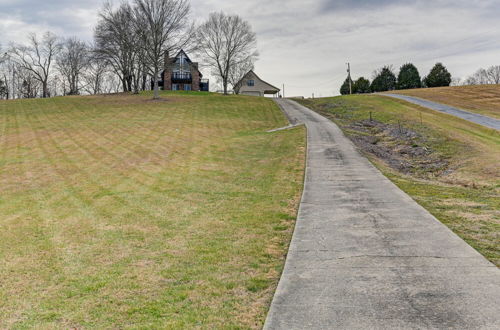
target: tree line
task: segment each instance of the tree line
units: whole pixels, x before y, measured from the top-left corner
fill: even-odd
[[[500,65],[496,66],[491,66],[487,69],[481,68],[477,70],[474,74],[466,78],[461,84],[466,85],[475,85],[496,84],[500,84]]]
[[[159,89],[158,82],[164,66],[164,54],[174,54],[182,49],[199,56],[203,63],[217,79],[226,94],[230,85],[234,85],[245,73],[252,69],[258,57],[256,49],[256,36],[250,24],[237,15],[229,15],[222,12],[211,13],[206,21],[196,26],[191,17],[191,7],[188,0],[134,0],[129,2],[122,2],[117,8],[106,2],[100,11],[92,42],[86,42],[75,37],[61,38],[48,31],[41,36],[30,34],[26,43],[11,43],[3,51],[0,44],[0,99],[47,97],[62,95],[99,94],[122,92],[138,93],[145,90],[154,90],[154,98],[159,98]]]
[[[411,63],[408,63],[401,66],[397,75],[392,66],[385,66],[375,71],[371,82],[362,76],[355,81],[351,81],[352,93],[357,94],[397,90],[432,87],[441,87],[455,85],[500,84],[500,66],[492,66],[487,69],[479,69],[477,72],[463,80],[458,79],[454,79],[445,66],[441,63],[436,63],[427,76],[422,79],[416,66]],[[340,88],[340,93],[343,95],[350,93],[349,81],[350,77],[348,76]]]
[[[399,89],[409,89],[427,87],[436,87],[449,86],[452,81],[451,75],[442,63],[436,63],[427,76],[422,79],[416,66],[411,63],[408,63],[401,66],[397,75],[392,66],[385,66],[375,71],[371,83],[368,79],[361,77],[355,81],[351,81],[352,89],[352,93],[367,93],[389,91]],[[350,77],[347,77],[340,89],[341,95],[350,94],[349,83]]]

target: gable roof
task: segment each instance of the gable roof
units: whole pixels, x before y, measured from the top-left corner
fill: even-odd
[[[252,70],[251,70],[245,74],[238,82],[236,85],[237,86],[239,86],[242,82],[245,78],[246,79],[249,74],[253,74],[257,79],[273,88],[279,91],[280,91],[280,89],[269,83],[263,80]]]
[[[189,57],[186,52],[182,49],[173,57],[169,57],[169,59],[170,63],[174,63],[176,60],[181,54],[182,53],[186,57],[189,62],[189,63],[193,63],[198,64],[197,62],[193,62]],[[198,71],[197,69],[201,79],[203,76],[198,66]]]
[[[177,55],[173,57],[173,59],[177,59],[181,54],[181,53],[185,55],[184,56],[188,59],[188,61],[192,63],[192,61],[187,54],[182,48],[177,54]]]

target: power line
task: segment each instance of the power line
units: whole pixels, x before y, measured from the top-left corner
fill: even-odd
[[[315,83],[311,85],[292,85],[287,83],[288,88],[289,87],[298,88],[306,88],[315,87],[319,85],[325,85],[330,83],[337,82],[340,80],[338,79],[342,79],[343,73],[342,75],[338,75],[334,76],[335,77],[326,81],[318,83]]]

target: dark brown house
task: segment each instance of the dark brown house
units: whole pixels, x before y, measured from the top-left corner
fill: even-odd
[[[162,80],[159,81],[159,85],[164,90],[202,91],[209,91],[209,81],[206,79],[202,79],[203,75],[199,70],[198,63],[192,61],[182,49],[175,57],[170,57],[168,52],[165,53],[164,64],[164,70],[161,75]]]

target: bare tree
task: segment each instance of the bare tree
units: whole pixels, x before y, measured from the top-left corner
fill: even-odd
[[[20,65],[17,65],[16,70],[16,75],[18,80],[17,87],[17,95],[22,98],[35,98],[39,96],[40,88],[42,84],[38,77],[30,70]]]
[[[145,60],[154,81],[154,99],[159,99],[159,89],[158,85],[159,75],[164,63],[163,58],[164,53],[183,48],[190,41],[193,29],[189,21],[190,7],[187,0],[135,0],[134,17],[135,30],[141,41],[140,45],[142,48]]]
[[[228,79],[230,84],[233,86],[233,89],[236,94],[239,94],[240,88],[242,87],[242,83],[241,82],[243,78],[249,71],[254,69],[254,65],[253,60],[248,59],[250,60],[243,62],[239,63],[234,66],[233,70],[230,71]]]
[[[487,69],[480,68],[472,75],[466,78],[463,85],[471,85],[494,84],[500,84],[500,66],[492,66]]]
[[[102,92],[106,94],[114,93],[118,93],[120,91],[120,87],[121,83],[117,76],[115,74],[111,74],[107,73],[104,77],[102,87]]]
[[[475,74],[476,79],[479,85],[480,84],[487,84],[489,83],[489,79],[486,70],[482,68],[480,68]]]
[[[5,93],[4,97],[7,99],[11,98],[15,98],[15,84],[16,64],[10,60],[9,56],[5,56],[3,60],[0,64],[0,79],[4,82],[5,88]]]
[[[42,86],[42,97],[48,97],[48,81],[51,74],[52,64],[60,49],[60,45],[56,36],[50,32],[46,32],[41,39],[37,38],[36,34],[31,34],[29,37],[29,45],[12,45],[10,52],[11,58],[23,69],[32,73],[34,79],[38,80]]]
[[[94,32],[94,38],[96,47],[95,52],[101,59],[106,60],[113,70],[120,78],[124,92],[132,92],[135,64],[138,58],[138,47],[137,43],[140,41],[138,37],[134,32],[133,19],[133,14],[130,5],[126,3],[122,3],[120,7],[115,10],[110,3],[106,3],[101,11],[99,15],[100,18]]]
[[[0,77],[0,99],[8,99],[9,94],[7,84],[6,86],[6,82]]]
[[[463,81],[462,85],[464,86],[471,85],[478,85],[477,81],[474,75],[470,76],[469,76]]]
[[[60,73],[67,83],[69,88],[68,95],[75,95],[79,94],[80,78],[83,71],[87,66],[89,62],[89,49],[85,42],[78,40],[75,36],[64,40],[62,44],[62,49],[57,58],[57,66]]]
[[[7,62],[7,56],[3,56],[5,55],[1,53],[1,44],[0,47],[0,99],[9,99],[9,95],[8,80],[4,64]]]
[[[104,81],[106,76],[109,72],[108,64],[106,60],[96,55],[94,52],[90,51],[89,59],[88,64],[85,70],[82,75],[83,85],[83,90],[89,94],[94,95],[104,93]]]
[[[7,72],[8,70],[8,54],[3,52],[1,44],[0,45],[0,99],[9,99],[10,94],[9,91],[9,80]]]
[[[486,70],[486,74],[491,84],[500,84],[500,66],[491,66]]]
[[[2,49],[2,45],[0,43],[0,65],[5,64],[3,63],[7,62],[8,58],[9,58],[8,53],[3,51]]]
[[[62,75],[55,73],[51,79],[50,79],[48,88],[49,92],[49,94],[51,97],[59,95],[66,95],[66,80]]]
[[[221,78],[224,91],[226,95],[231,76],[237,76],[236,72],[241,65],[245,63],[254,63],[258,56],[256,49],[256,35],[253,31],[249,23],[243,20],[238,15],[227,15],[221,12],[211,13],[208,20],[199,27],[197,31],[197,42],[200,52],[205,59],[207,63],[213,70],[214,74]]]
[[[450,86],[460,86],[462,83],[462,79],[458,77],[452,77],[452,82],[451,80]]]

